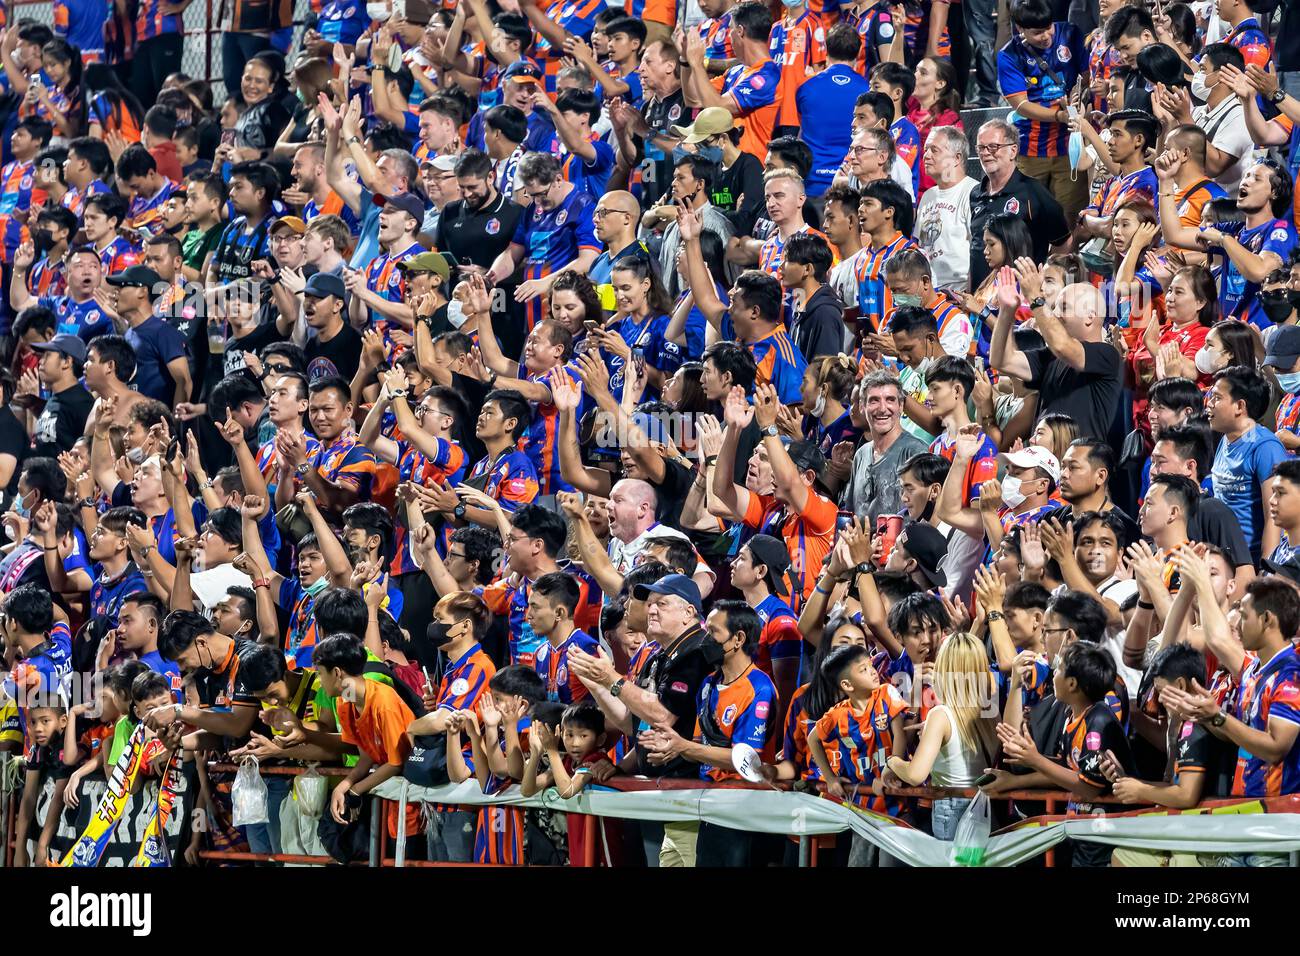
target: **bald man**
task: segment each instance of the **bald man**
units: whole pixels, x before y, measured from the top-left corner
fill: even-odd
[[[631,193],[623,191],[612,191],[601,196],[594,211],[594,229],[596,236],[605,246],[605,251],[595,260],[588,273],[590,280],[598,287],[609,284],[613,266],[619,259],[640,253],[649,256],[648,247],[637,238],[637,225],[641,215],[639,203]]]
[[[1001,372],[1023,379],[1027,387],[1040,393],[1038,415],[1056,412],[1068,415],[1077,421],[1081,435],[1106,439],[1115,423],[1122,386],[1122,361],[1119,352],[1105,338],[1106,302],[1101,291],[1087,284],[1073,284],[1063,289],[1049,305],[1041,294],[1042,278],[1040,269],[1026,258],[1017,260],[1015,270],[1004,269],[998,281],[999,310],[991,339],[990,364]],[[1046,348],[1023,351],[1016,349],[1012,335],[1016,311],[1023,297],[1031,308],[1036,326],[1046,342]]]
[[[619,481],[611,488],[608,508],[610,533],[608,551],[611,563],[617,572],[624,577],[639,561],[652,538],[676,537],[689,542],[689,538],[676,528],[659,523],[655,515],[658,503],[656,489],[645,480],[628,478]],[[704,597],[711,592],[716,582],[715,576],[706,563],[698,562],[692,577]]]

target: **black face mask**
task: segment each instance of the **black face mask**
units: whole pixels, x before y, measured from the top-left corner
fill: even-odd
[[[703,641],[702,652],[708,667],[712,670],[716,669],[721,666],[725,655],[724,647],[715,640],[706,635],[706,639]]]
[[[1289,302],[1294,309],[1300,309],[1300,291],[1294,290],[1288,290],[1287,295]]]
[[[1291,293],[1281,290],[1266,292],[1261,292],[1258,297],[1262,310],[1268,319],[1275,324],[1281,323],[1290,317],[1294,308],[1291,298]]]
[[[440,649],[444,647],[453,640],[449,632],[454,625],[449,625],[435,620],[428,625],[427,630],[427,637],[430,643],[435,647]]]
[[[31,231],[31,238],[34,249],[38,256],[42,256],[50,250],[54,244],[52,234],[49,230],[39,229]]]

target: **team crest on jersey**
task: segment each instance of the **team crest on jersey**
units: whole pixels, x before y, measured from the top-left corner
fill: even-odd
[[[562,226],[567,219],[567,210],[561,210],[557,215],[555,220],[557,225]]]
[[[557,668],[556,679],[557,683],[562,684],[567,683],[568,677],[567,668],[563,663]]]
[[[1057,50],[1057,55],[1059,62],[1066,63],[1070,62],[1072,55],[1071,51],[1067,45],[1060,45]]]
[[[1285,228],[1276,228],[1270,235],[1270,240],[1275,242],[1280,241],[1284,241],[1287,237],[1287,232]]]
[[[354,16],[357,8],[354,6],[350,6],[343,12],[342,18],[346,19]]]
[[[500,229],[500,221],[495,218],[488,220],[485,226],[485,232],[489,235],[496,235]]]
[[[728,705],[724,710],[720,720],[723,725],[729,725],[734,721],[736,714],[736,709],[735,705]]]
[[[450,689],[452,696],[462,696],[468,692],[469,686],[468,681],[464,677],[453,680]]]
[[[681,117],[681,106],[675,103],[670,109],[668,113],[668,120],[670,123],[675,121]]]
[[[888,729],[889,721],[889,717],[888,713],[883,712],[875,715],[872,720],[874,727],[878,730],[883,731]]]
[[[32,187],[34,180],[33,173],[29,172],[22,177],[20,189],[28,189]]]
[[[1020,210],[1020,204],[1018,198],[1012,197],[1005,203],[1004,212],[1011,214],[1017,214]]]
[[[886,40],[892,39],[895,31],[892,23],[886,22],[881,24],[878,31],[881,39]]]

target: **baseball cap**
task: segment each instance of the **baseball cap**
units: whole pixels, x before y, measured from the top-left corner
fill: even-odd
[[[306,230],[306,223],[300,217],[294,216],[283,216],[276,220],[270,230],[270,234],[274,234],[283,227],[286,227],[298,235],[304,234]]]
[[[945,574],[939,566],[947,552],[947,543],[943,534],[927,522],[914,522],[907,523],[900,533],[901,546],[905,552],[917,562],[917,568],[934,587],[944,587],[947,583]]]
[[[767,567],[769,584],[774,593],[784,596],[788,593],[783,579],[791,564],[789,553],[785,543],[772,535],[758,534],[750,538],[746,544],[756,562]]]
[[[109,284],[118,287],[141,287],[147,289],[152,289],[163,281],[156,271],[143,265],[132,265],[117,273],[108,276],[105,281]]]
[[[1030,445],[1018,451],[1001,454],[1000,459],[1006,463],[1018,468],[1039,468],[1045,471],[1051,478],[1054,483],[1059,484],[1061,473],[1058,459],[1044,446]]]
[[[373,200],[376,205],[383,207],[388,207],[405,212],[418,221],[423,221],[425,213],[424,203],[415,194],[408,192],[402,192],[388,198],[378,193],[374,194]]]
[[[684,143],[695,144],[733,128],[736,123],[730,110],[722,107],[705,107],[696,117],[694,122],[687,126],[670,126],[669,131],[672,135],[681,137]]]
[[[810,470],[814,472],[815,477],[820,478],[825,466],[825,458],[815,442],[804,440],[793,440],[787,447],[787,452],[795,466],[800,472]]]
[[[53,351],[72,358],[75,362],[84,364],[87,356],[86,345],[78,336],[64,333],[56,335],[47,342],[40,342],[34,343],[30,346],[33,351],[42,352]]]
[[[446,154],[430,158],[421,163],[421,167],[430,166],[441,172],[455,172],[458,160],[457,155]]]
[[[341,299],[345,297],[345,285],[339,276],[327,273],[318,272],[307,279],[303,292],[304,295],[318,297],[332,296]]]
[[[449,281],[450,270],[458,264],[453,256],[434,251],[421,253],[403,260],[396,267],[407,273],[422,272],[432,272],[436,274],[445,282]]]
[[[677,596],[694,607],[697,612],[702,611],[702,600],[698,586],[691,578],[679,573],[673,573],[665,576],[654,584],[634,586],[633,596],[636,600],[645,601],[651,595],[668,595]]]
[[[1294,584],[1300,585],[1300,556],[1293,555],[1285,561],[1276,562],[1266,559],[1261,561],[1261,569],[1270,574],[1284,577]]]
[[[1288,372],[1300,357],[1300,326],[1282,325],[1274,328],[1268,340],[1266,355],[1263,365],[1276,367]]]
[[[502,74],[503,80],[514,80],[518,82],[530,82],[541,85],[543,72],[534,64],[524,59],[520,59],[509,65]]]

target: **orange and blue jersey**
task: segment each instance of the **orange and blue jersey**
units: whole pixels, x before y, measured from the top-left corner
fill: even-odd
[[[928,43],[931,8],[931,2],[920,3],[911,0],[905,3],[904,48],[904,55],[907,65],[912,66],[925,55]],[[950,60],[952,52],[950,30],[945,25],[936,41],[936,54],[940,60]],[[945,3],[949,0],[934,0]]]
[[[87,198],[96,194],[109,192],[111,188],[101,180],[97,179],[87,186],[84,192],[70,186],[60,202],[62,206],[77,215],[78,219],[81,220],[84,203]]]
[[[320,476],[333,483],[345,486],[356,492],[362,500],[367,500],[375,477],[377,461],[373,453],[358,441],[355,433],[345,433],[327,447],[321,444],[315,455],[308,458],[309,464],[316,469]]]
[[[1275,419],[1275,432],[1289,431],[1293,434],[1300,434],[1300,394],[1285,394],[1278,406]]]
[[[893,685],[907,705],[910,713],[923,721],[937,701],[933,688],[929,685],[919,683],[916,678],[916,664],[905,651],[900,651],[897,656],[892,656],[886,651],[882,651],[873,658],[872,663],[882,680]]]
[[[1202,212],[1206,203],[1215,199],[1223,198],[1227,195],[1225,190],[1212,180],[1207,178],[1190,186],[1184,191],[1180,190],[1176,198],[1181,224],[1187,228],[1199,229],[1202,221]]]
[[[494,460],[486,456],[475,464],[469,476],[470,481],[487,474],[488,478],[484,493],[499,502],[506,511],[512,512],[524,505],[532,503],[539,493],[537,473],[527,454],[518,450],[513,450]]]
[[[27,276],[27,287],[29,294],[36,298],[61,296],[66,293],[66,270],[62,259],[51,260],[46,256],[33,265]]]
[[[123,236],[116,235],[104,249],[98,250],[103,271],[105,277],[118,273],[133,265],[139,264],[142,260],[142,250]]]
[[[659,23],[671,28],[676,25],[676,4],[671,0],[625,0],[623,6],[628,16],[638,19]]]
[[[731,39],[732,12],[728,10],[721,17],[706,19],[694,28],[705,42],[705,58],[721,60],[736,58]]]
[[[783,323],[766,337],[749,345],[757,367],[756,382],[760,384],[771,384],[776,388],[781,404],[790,405],[800,402],[800,388],[807,365],[805,358],[790,338],[787,328]]]
[[[1018,34],[999,52],[997,60],[1000,92],[1010,102],[1023,95],[1032,103],[1046,108],[1065,99],[1076,84],[1081,72],[1087,65],[1087,55],[1080,31],[1072,24],[1057,21],[1054,25],[1050,46],[1044,50],[1032,47]],[[1025,119],[1017,114],[1014,122],[1020,134],[1020,155],[1028,157],[1054,157],[1067,155],[1069,132],[1068,126],[1063,123]]]
[[[779,272],[784,259],[784,251],[787,238],[782,237],[778,231],[774,233],[765,240],[760,248],[759,259],[757,267],[760,271],[779,279]],[[820,237],[834,250],[825,234],[820,231],[806,225],[793,234],[801,234]]]
[[[1289,643],[1266,663],[1258,659],[1249,659],[1242,673],[1235,703],[1237,718],[1257,732],[1267,733],[1269,722],[1274,719],[1291,723],[1300,723],[1300,658],[1294,645]],[[1282,760],[1269,762],[1240,747],[1231,795],[1253,797],[1278,796],[1300,792],[1300,739],[1296,739]]]
[[[750,153],[761,161],[765,158],[774,127],[778,110],[778,93],[781,75],[779,66],[770,59],[765,59],[747,68],[744,64],[735,65],[721,77],[714,78],[712,84],[724,97],[730,95],[740,110],[737,118],[743,130],[739,146],[741,151]]]
[[[509,647],[511,663],[534,668],[538,649],[546,640],[535,634],[527,620],[527,611],[531,582],[525,579],[514,582],[511,577],[506,577],[475,591],[494,615],[506,615],[509,634]],[[598,624],[603,595],[593,578],[585,572],[570,566],[564,569],[579,585],[579,599],[573,618],[576,627],[594,629]]]
[[[127,227],[154,236],[161,231],[163,206],[176,190],[178,184],[166,178],[163,185],[153,197],[145,197],[138,194],[133,197],[129,205],[127,215]]]
[[[841,0],[806,0],[806,4],[809,11],[820,20],[824,29],[828,31],[841,19]]]
[[[921,147],[921,138],[918,130],[911,120],[905,116],[897,119],[890,125],[890,133],[895,144],[897,155],[905,162],[912,174],[913,195],[920,196],[921,192],[920,185],[921,161],[920,151]]]
[[[609,179],[614,167],[616,159],[613,147],[594,132],[589,132],[587,137],[596,154],[590,161],[562,146],[560,160],[562,177],[575,186],[575,191],[583,191],[596,200],[606,192]]]
[[[106,316],[96,300],[92,298],[82,302],[75,301],[71,296],[65,294],[49,298],[38,299],[38,304],[53,311],[57,319],[56,333],[77,335],[87,342],[99,335],[111,333],[113,329],[112,319]]]
[[[313,592],[303,587],[297,576],[282,579],[278,602],[279,606],[289,610],[289,627],[286,633],[284,646],[286,662],[290,668],[311,668],[315,645],[319,637],[314,612],[314,601],[320,590]]]
[[[1252,16],[1245,19],[1239,24],[1221,41],[1237,48],[1241,53],[1247,66],[1254,65],[1265,71],[1272,72],[1273,48],[1268,36],[1264,33],[1257,18]]]
[[[780,70],[777,99],[778,108],[775,124],[779,126],[798,126],[800,121],[795,96],[798,88],[815,70],[815,66],[826,61],[825,29],[819,16],[806,8],[793,23],[787,23],[784,17],[774,22],[769,35],[769,55]]]
[[[433,483],[446,482],[455,488],[463,479],[467,463],[467,455],[459,444],[442,438],[435,439],[438,444],[437,454],[431,460],[403,438],[395,438],[398,449],[397,465],[398,481],[403,482],[410,481],[427,486]],[[398,521],[395,527],[395,553],[389,573],[400,575],[419,571],[410,553],[408,533],[405,523]],[[452,529],[445,524],[436,538],[438,553],[445,559]]]
[[[797,513],[773,497],[751,494],[742,521],[744,528],[783,539],[791,558],[788,581],[792,582],[790,606],[797,612],[816,586],[817,572],[833,546],[837,513],[834,503],[814,489],[810,489],[802,512]]]
[[[550,495],[560,491],[572,491],[572,486],[562,478],[558,446],[558,410],[553,403],[533,402],[534,410],[532,420],[525,433],[524,448],[535,468],[539,483],[539,495]],[[564,368],[578,385],[580,392],[579,421],[590,404],[578,378],[576,365],[571,363]],[[528,374],[528,381],[546,381],[550,372],[539,374]]]
[[[595,236],[593,214],[596,199],[576,186],[554,209],[544,210],[535,203],[530,203],[519,218],[512,241],[525,249],[524,278],[530,280],[543,278],[574,261],[585,248],[600,253],[602,245]],[[538,297],[525,304],[526,329],[530,331],[543,317],[543,297]]]
[[[33,201],[34,185],[34,161],[20,161],[15,159],[4,165],[0,172],[0,215],[11,215],[16,212],[24,212],[30,210]]]
[[[330,194],[323,203],[319,204],[313,198],[304,205],[302,217],[304,222],[309,224],[312,220],[322,215],[335,215],[343,219],[353,237],[357,236],[360,230],[360,221],[357,216],[338,194],[331,190]]]
[[[49,637],[20,660],[7,675],[3,683],[3,694],[16,702],[20,729],[25,735],[27,710],[34,706],[64,706],[59,694],[66,678],[71,674],[72,641],[70,629],[65,622],[56,622],[50,631]]]
[[[330,43],[341,43],[347,46],[354,46],[370,24],[365,5],[356,0],[329,0],[320,7],[316,28],[322,39]]]
[[[1117,51],[1105,41],[1104,30],[1099,28],[1092,35],[1089,41],[1088,73],[1092,80],[1108,80],[1116,66],[1122,65],[1122,61]],[[1106,94],[1093,94],[1092,99],[1092,109],[1104,112],[1109,112]]]
[[[883,60],[880,51],[880,47],[890,47],[894,41],[898,24],[894,22],[890,0],[879,0],[862,13],[853,23],[863,44],[855,68],[869,79],[871,70]]]
[[[866,246],[855,266],[855,278],[858,288],[859,321],[868,325],[871,332],[879,332],[885,329],[884,320],[893,313],[892,294],[885,282],[884,269],[889,258],[899,251],[917,245],[912,237],[899,232],[893,239],[881,246]]]
[[[754,664],[769,677],[774,677],[773,666],[777,660],[793,660],[798,662],[802,653],[803,637],[798,627],[798,621],[789,604],[776,594],[770,594],[754,609],[762,623],[758,646],[754,656]]]
[[[644,98],[642,83],[639,73],[634,69],[628,74],[624,75],[620,66],[615,60],[609,59],[600,64],[603,75],[623,81],[628,87],[627,93],[623,94],[623,98],[637,108],[641,108]],[[597,84],[601,86],[603,96],[608,100],[609,94],[605,85],[601,82],[602,74],[598,73],[596,77]]]
[[[597,655],[599,651],[599,642],[584,631],[576,629],[556,647],[547,640],[538,645],[534,657],[534,668],[546,682],[548,700],[566,705],[577,703],[588,696],[589,691],[581,681],[568,667],[567,655],[574,646],[591,655]]]
[[[706,676],[701,684],[695,735],[696,741],[715,747],[732,747],[742,743],[750,746],[769,763],[774,759],[776,737],[772,723],[777,717],[778,701],[775,686],[768,675],[752,663],[733,683],[723,685],[721,671]],[[717,781],[740,779],[731,766],[713,766],[701,764],[700,775],[702,779]]]
[[[435,710],[476,710],[481,696],[488,691],[489,682],[496,672],[495,665],[479,644],[475,642],[460,658],[449,664],[440,681],[435,700]],[[465,743],[465,752],[470,752],[470,746]]]
[[[366,269],[366,285],[367,289],[389,302],[400,303],[405,300],[407,285],[405,272],[397,267],[399,263],[424,252],[424,248],[417,243],[413,242],[405,248],[395,253],[382,253],[371,260]],[[386,351],[390,356],[404,350],[391,340],[391,333],[396,326],[394,322],[371,309],[371,324],[380,330],[384,337]]]
[[[56,114],[67,117],[72,109],[72,103],[65,91],[52,81],[42,69],[38,75],[54,108],[53,113],[45,103],[38,100],[34,106],[27,103],[25,99],[19,104],[19,118],[34,116],[53,122]]]
[[[1113,176],[1103,183],[1095,199],[1084,211],[1098,217],[1111,217],[1128,200],[1144,194],[1147,201],[1155,203],[1158,191],[1158,182],[1151,166],[1145,166],[1131,173]]]
[[[997,478],[998,449],[987,434],[981,433],[982,440],[978,450],[967,466],[962,484],[962,507],[968,507],[979,498],[979,488],[982,483]],[[930,454],[940,455],[951,464],[955,455],[956,439],[946,431],[932,442],[929,450]]]
[[[142,131],[139,124],[122,102],[114,105],[102,91],[89,99],[87,106],[88,123],[101,125],[103,135],[113,131],[120,132],[128,143],[140,142]]]
[[[970,318],[945,292],[937,292],[934,302],[927,306],[935,317],[941,344],[947,346],[949,335],[964,335],[970,342],[968,350],[969,354],[975,354],[976,342]]]
[[[259,447],[256,456],[256,462],[259,469],[268,483],[269,492],[273,497],[276,485],[275,480],[277,472],[275,442],[271,440],[264,443]],[[308,433],[304,433],[304,441],[307,458],[311,459],[319,452],[320,446],[316,438]]]
[[[1272,324],[1266,317],[1258,300],[1261,283],[1248,281],[1231,259],[1225,256],[1220,278],[1220,305],[1222,317],[1245,320],[1259,330]],[[1245,249],[1257,256],[1267,252],[1276,253],[1284,265],[1297,242],[1297,230],[1290,217],[1268,220],[1257,227],[1247,228],[1244,222],[1226,222],[1215,225],[1223,234],[1234,236]]]
[[[518,866],[525,864],[524,848],[525,816],[523,807],[495,806],[484,806],[477,813],[473,859],[474,863]],[[507,777],[499,776],[489,770],[482,791],[489,795],[503,792],[513,782]],[[515,724],[522,749],[528,752],[532,718],[523,717]],[[497,743],[502,755],[506,755],[506,742],[504,732],[500,732]]]
[[[158,36],[170,33],[179,33],[183,32],[182,16],[178,14],[166,14],[162,12],[163,0],[140,0],[136,20],[136,43]]]
[[[595,25],[595,17],[607,8],[605,0],[553,0],[544,11],[546,16],[569,33],[588,41]],[[556,94],[558,76],[565,55],[562,49],[556,50],[538,31],[533,48],[533,55],[543,68],[545,91],[550,94]]]
[[[892,727],[893,719],[907,710],[906,703],[892,684],[883,684],[871,694],[862,714],[855,712],[851,701],[845,700],[837,704],[817,721],[813,731],[824,750],[830,770],[838,777],[855,785],[850,799],[857,807],[896,816],[901,804],[894,798],[878,798],[871,791],[872,782],[883,772],[888,759],[895,751]]]
[[[53,0],[53,30],[56,36],[63,38],[73,47],[81,52],[83,65],[102,61],[105,52],[104,25],[110,14],[112,4],[106,0]]]
[[[781,757],[794,765],[802,780],[820,780],[820,770],[810,756],[808,748],[808,738],[817,723],[805,710],[805,700],[810,684],[804,684],[797,688],[792,696],[786,713]]]

